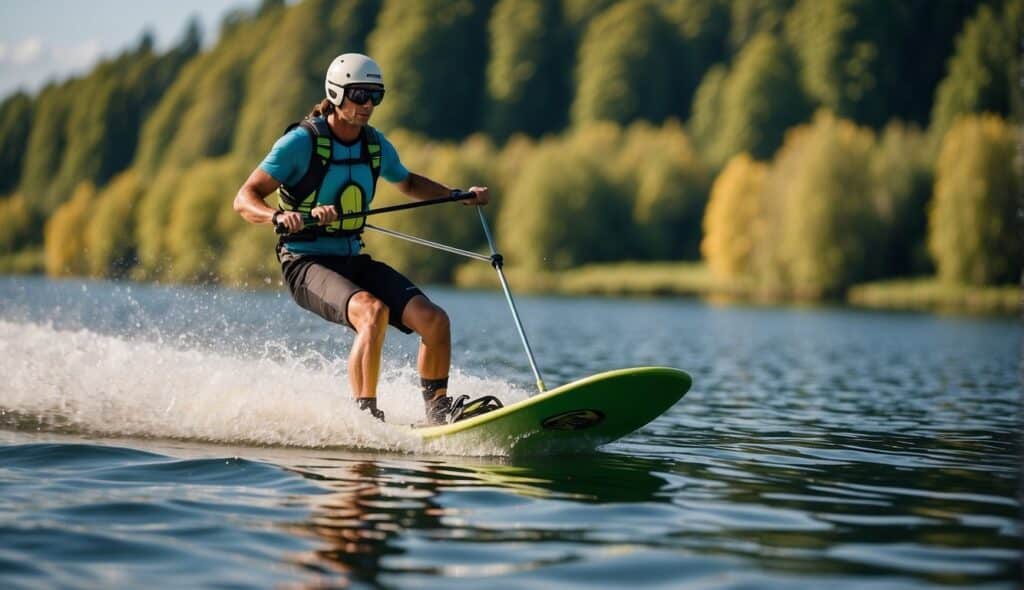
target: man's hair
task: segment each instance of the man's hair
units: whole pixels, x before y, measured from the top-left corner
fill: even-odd
[[[329,99],[325,98],[321,102],[314,105],[306,118],[319,117],[326,117],[335,110],[335,106]]]

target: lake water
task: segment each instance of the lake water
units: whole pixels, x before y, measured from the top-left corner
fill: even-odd
[[[718,308],[697,301],[520,297],[517,303],[549,387],[605,370],[640,365],[668,365],[691,373],[694,387],[671,411],[633,435],[588,454],[512,458],[487,455],[487,449],[428,446],[357,411],[348,399],[345,363],[351,335],[294,306],[284,293],[0,277],[0,587],[9,588],[363,587],[416,588],[1015,588],[1020,578],[1021,332],[1018,321],[824,309]],[[455,332],[452,394],[494,394],[510,402],[530,395],[533,378],[501,294],[433,288],[428,293],[451,313]],[[423,411],[413,366],[417,341],[391,330],[379,396],[389,420],[415,422]]]

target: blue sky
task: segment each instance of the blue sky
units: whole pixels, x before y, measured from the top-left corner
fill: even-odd
[[[222,16],[234,7],[251,8],[259,4],[256,0],[0,0],[0,99],[20,89],[35,92],[50,80],[63,80],[73,75],[86,72],[101,58],[113,55],[137,42],[144,30],[149,29],[154,33],[158,47],[165,49],[180,38],[190,17],[196,14],[202,23],[205,44],[209,44],[217,33]]]

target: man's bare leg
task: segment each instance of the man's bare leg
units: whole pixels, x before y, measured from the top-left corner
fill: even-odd
[[[348,361],[349,378],[354,398],[375,398],[379,376],[383,345],[389,320],[389,309],[381,301],[366,291],[360,291],[350,298],[347,309],[349,321],[357,333]]]
[[[418,295],[409,301],[403,312],[402,319],[404,324],[418,333],[421,338],[417,362],[419,374],[424,383],[446,381],[449,374],[451,357],[451,344],[450,321],[444,310],[431,302],[424,296]],[[427,389],[427,393],[432,393],[435,400],[445,396],[447,392],[447,385],[441,386],[435,384]]]

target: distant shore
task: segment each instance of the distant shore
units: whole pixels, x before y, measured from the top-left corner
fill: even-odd
[[[746,303],[780,305],[797,302],[796,299],[758,293],[752,283],[743,281],[726,282],[715,278],[702,262],[616,262],[581,266],[574,269],[555,272],[506,267],[505,272],[514,292],[576,296],[698,297],[719,303]],[[933,276],[872,282],[853,286],[841,300],[799,300],[800,303],[838,303],[860,308],[982,315],[1012,316],[1021,314],[1024,291],[1017,285],[990,286],[945,285]],[[456,287],[488,290],[500,288],[492,268],[482,264],[472,263],[457,268],[453,283]],[[0,274],[42,274],[41,251],[0,257]],[[279,283],[273,278],[264,285]]]
[[[792,300],[757,293],[752,283],[742,281],[726,282],[716,279],[703,263],[656,263],[620,262],[588,265],[560,272],[537,271],[506,267],[505,272],[515,292],[572,295],[639,296],[693,296],[720,302],[742,302],[783,304]],[[861,308],[1009,316],[1020,314],[1022,292],[1019,286],[1013,285],[979,287],[943,284],[933,276],[866,283],[852,287],[839,302]],[[454,284],[460,287],[490,289],[499,288],[493,270],[482,265],[471,264],[460,267],[456,273]]]

